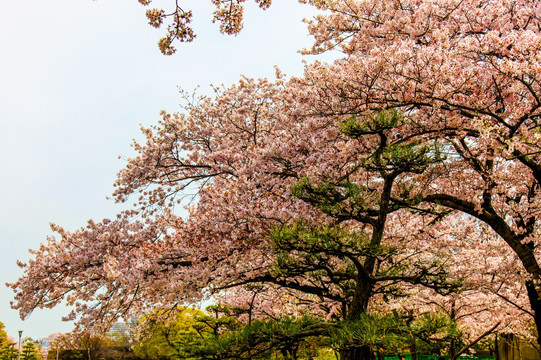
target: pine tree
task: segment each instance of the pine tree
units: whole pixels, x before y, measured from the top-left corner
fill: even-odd
[[[26,338],[22,346],[21,353],[21,360],[39,360],[40,358],[38,347],[38,343],[30,338]]]

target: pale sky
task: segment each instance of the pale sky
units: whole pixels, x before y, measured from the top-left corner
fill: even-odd
[[[24,322],[20,320],[17,312],[10,309],[11,291],[3,283],[15,281],[21,273],[15,260],[28,260],[28,248],[37,248],[51,233],[48,223],[53,222],[72,230],[83,227],[89,218],[100,219],[114,216],[121,208],[105,197],[111,194],[116,173],[125,165],[118,155],[127,157],[133,154],[130,145],[133,138],[140,138],[138,126],[157,123],[161,108],[171,112],[180,110],[178,88],[191,90],[200,85],[200,93],[209,93],[209,84],[232,84],[242,75],[253,77],[272,77],[274,64],[290,75],[302,74],[302,60],[312,61],[296,51],[309,45],[311,40],[301,19],[313,15],[313,9],[290,0],[275,0],[273,6],[264,13],[251,3],[247,12],[244,31],[237,37],[220,35],[216,24],[212,24],[210,0],[181,0],[185,7],[194,11],[194,26],[198,36],[194,43],[176,46],[180,50],[169,58],[160,54],[156,44],[163,32],[146,25],[145,10],[136,0],[0,0],[0,159],[2,168],[0,180],[0,320],[5,324],[9,335],[16,337],[18,330],[23,330],[23,335],[38,339],[55,332],[68,332],[73,325],[60,321],[67,309],[37,310]],[[156,4],[174,3],[174,0],[162,0]]]

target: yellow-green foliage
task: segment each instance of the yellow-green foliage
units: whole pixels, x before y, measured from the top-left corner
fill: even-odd
[[[134,351],[137,356],[153,359],[163,358],[180,359],[184,359],[184,348],[194,345],[203,334],[212,331],[210,327],[204,326],[195,317],[203,317],[207,315],[200,310],[189,308],[181,308],[172,316],[166,317],[165,312],[157,311],[149,314],[142,318],[144,328],[139,335],[143,339],[134,345]]]
[[[9,341],[7,333],[6,333],[4,324],[0,321],[0,360],[12,360],[17,358],[17,351],[15,348],[15,344]]]
[[[272,359],[276,360],[295,359],[313,359],[324,360],[335,359],[333,353],[325,348],[325,339],[323,335],[327,330],[328,325],[313,317],[305,316],[296,318],[284,317],[276,319],[254,320],[249,323],[242,323],[237,320],[235,309],[231,309],[225,306],[214,305],[207,308],[208,314],[198,310],[184,308],[168,320],[164,318],[164,313],[155,312],[143,318],[145,329],[143,333],[144,339],[135,345],[134,350],[138,356],[154,359],[164,358],[193,360],[210,359]]]
[[[33,340],[29,338],[27,338],[22,346],[20,359],[23,360],[37,360],[41,359],[40,350],[40,346],[38,342]]]

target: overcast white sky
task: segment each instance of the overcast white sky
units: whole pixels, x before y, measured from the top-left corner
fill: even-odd
[[[105,197],[111,194],[113,180],[124,163],[117,156],[131,156],[131,140],[139,137],[139,124],[148,125],[158,122],[160,110],[180,111],[178,86],[190,91],[200,84],[202,92],[209,92],[209,84],[232,84],[241,74],[253,77],[273,76],[276,64],[289,75],[299,75],[302,71],[302,57],[295,52],[311,43],[301,19],[312,15],[314,10],[290,0],[274,0],[275,4],[265,13],[250,3],[244,30],[238,37],[222,36],[211,20],[210,0],[184,0],[185,7],[193,10],[197,37],[195,43],[178,46],[179,51],[171,57],[161,55],[155,44],[163,33],[146,25],[145,10],[136,0],[0,0],[0,184],[0,319],[6,326],[9,335],[16,337],[17,331],[37,339],[54,332],[67,332],[72,325],[59,321],[66,309],[35,311],[27,321],[21,321],[16,311],[9,309],[13,293],[2,284],[15,281],[21,273],[16,264],[16,259],[27,260],[29,248],[36,248],[51,234],[49,223],[54,222],[72,230],[84,226],[89,218],[100,219],[113,216],[120,208]]]

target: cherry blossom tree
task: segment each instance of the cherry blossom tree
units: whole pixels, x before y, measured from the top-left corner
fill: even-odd
[[[311,311],[321,317],[354,323],[367,314],[377,298],[393,299],[415,294],[421,285],[443,295],[456,289],[464,272],[450,271],[456,257],[443,241],[433,242],[436,238],[451,237],[457,245],[470,241],[462,228],[449,227],[449,212],[437,206],[416,208],[408,195],[429,168],[445,161],[436,141],[420,143],[393,132],[398,125],[410,121],[395,111],[383,111],[361,122],[358,117],[313,115],[314,102],[303,100],[308,89],[299,78],[288,81],[279,74],[277,81],[243,79],[238,85],[219,93],[215,99],[202,98],[187,107],[187,114],[165,114],[159,127],[144,130],[148,143],[134,146],[141,155],[132,159],[120,174],[115,195],[118,201],[127,201],[130,195],[140,193],[135,209],[120,214],[115,221],[89,222],[87,228],[72,233],[53,225],[59,236],[32,253],[36,256],[25,266],[25,275],[11,286],[16,290],[16,307],[26,316],[33,308],[53,306],[64,299],[75,308],[70,318],[80,317],[85,325],[97,329],[119,317],[145,312],[154,307],[170,308],[211,295],[223,299],[227,292],[242,294],[244,285],[263,284],[267,295],[254,303],[259,314]],[[341,349],[341,359],[367,359],[371,344],[360,342]],[[174,212],[190,191],[196,195],[186,219]],[[321,334],[328,329],[320,326],[318,330]]]
[[[58,238],[50,238],[25,266],[25,275],[11,286],[17,291],[14,306],[26,317],[35,307],[51,307],[64,299],[75,308],[69,318],[80,316],[89,327],[158,306],[170,308],[211,295],[219,297],[257,282],[284,295],[261,303],[267,313],[284,299],[298,299],[291,311],[316,310],[323,317],[355,321],[368,312],[375,299],[418,293],[421,285],[443,295],[455,288],[463,274],[477,275],[475,286],[456,295],[451,304],[487,297],[500,299],[508,309],[525,310],[524,297],[513,298],[509,289],[521,288],[529,298],[537,324],[541,328],[540,271],[538,260],[539,123],[540,5],[534,1],[426,0],[382,1],[368,0],[331,0],[312,3],[325,12],[308,25],[316,40],[309,54],[338,48],[346,56],[332,64],[317,63],[307,66],[305,76],[288,80],[279,73],[276,81],[242,79],[239,84],[190,104],[183,114],[165,114],[157,128],[143,129],[148,143],[134,145],[138,153],[119,174],[114,195],[122,203],[138,195],[134,209],[121,213],[114,221],[90,222],[86,228],[71,233],[55,225]],[[473,260],[481,255],[497,279],[510,278],[502,285],[469,270],[464,259]],[[239,8],[232,6],[225,18],[223,32],[240,30]],[[367,347],[362,344],[341,353],[344,359],[367,358]],[[498,261],[489,255],[498,241],[485,234],[498,235],[506,244]],[[188,217],[181,217],[176,208],[188,202]],[[155,13],[150,17],[156,27],[166,15]],[[500,259],[518,259],[523,267],[519,269]],[[446,236],[457,244],[454,253],[445,243]],[[469,256],[456,248],[475,248]],[[480,335],[496,325],[484,323]],[[411,297],[413,306],[419,308],[419,297]],[[175,25],[188,40],[189,31]],[[494,260],[509,265],[494,268]],[[166,51],[173,37],[164,40]]]
[[[413,189],[411,197],[464,212],[489,225],[517,255],[529,275],[525,279],[532,308],[537,317],[541,315],[539,296],[540,269],[538,255],[539,143],[539,80],[540,4],[533,1],[452,1],[340,1],[318,2],[317,6],[330,12],[313,21],[309,26],[317,42],[307,52],[315,53],[332,49],[344,51],[348,58],[331,65],[315,64],[307,70],[306,83],[319,94],[310,96],[319,100],[318,112],[326,114],[352,114],[362,117],[377,109],[393,107],[410,114],[415,120],[396,130],[420,139],[437,139],[448,154],[448,160],[425,172],[425,186]],[[541,323],[540,318],[536,317],[538,328]]]

